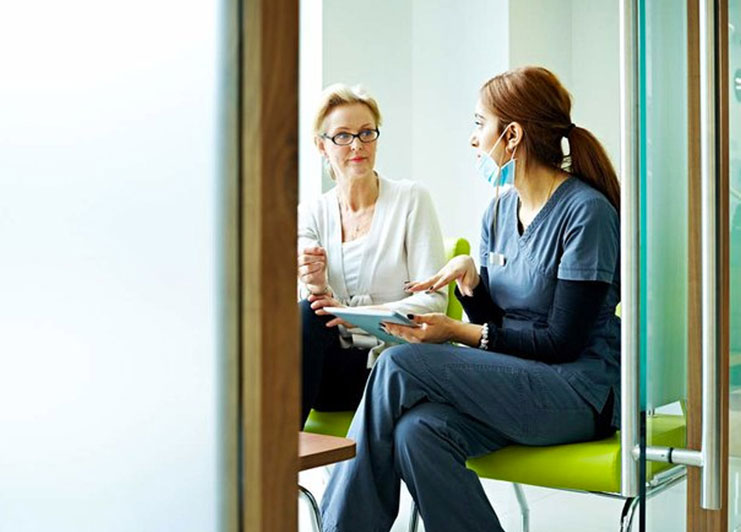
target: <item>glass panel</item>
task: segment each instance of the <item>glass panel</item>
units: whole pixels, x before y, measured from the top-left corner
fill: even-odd
[[[220,415],[221,381],[217,313],[219,309],[219,173],[220,3],[137,0],[123,4],[75,0],[62,3],[3,3],[0,9],[0,221],[0,427],[0,530],[109,531],[219,531],[222,480]]]
[[[686,7],[671,1],[647,1],[645,5],[645,67],[643,79],[642,126],[641,195],[642,251],[643,287],[642,302],[642,352],[647,379],[646,407],[653,410],[686,397],[687,302],[688,214],[687,130]]]
[[[688,225],[687,116],[687,20],[686,5],[669,0],[647,0],[640,3],[641,30],[640,56],[641,66],[640,118],[641,122],[641,314],[642,406],[646,414],[645,440],[647,445],[686,446],[682,405],[686,395],[687,344]],[[673,489],[649,500],[646,509],[646,529],[652,532],[685,530],[684,488],[678,485]],[[647,462],[647,481],[669,468],[668,464]]]
[[[741,531],[741,0],[729,0],[729,76],[730,82],[729,107],[730,207],[730,378],[729,387],[730,391],[729,470],[729,530],[734,532]]]

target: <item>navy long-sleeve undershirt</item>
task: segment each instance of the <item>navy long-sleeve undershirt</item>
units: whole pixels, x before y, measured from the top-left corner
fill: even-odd
[[[471,322],[478,324],[489,323],[489,335],[488,350],[509,354],[520,357],[550,363],[559,363],[574,360],[585,346],[593,326],[610,288],[610,283],[595,281],[579,281],[557,280],[551,309],[546,325],[523,329],[514,329],[501,326],[505,312],[493,302],[488,290],[488,268],[482,267],[480,273],[480,282],[474,290],[472,297],[463,296],[457,288],[455,292]]]

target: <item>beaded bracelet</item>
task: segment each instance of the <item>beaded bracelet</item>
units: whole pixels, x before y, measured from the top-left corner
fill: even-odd
[[[488,350],[489,342],[489,327],[488,323],[484,323],[481,332],[481,337],[479,347],[479,349],[484,350]]]

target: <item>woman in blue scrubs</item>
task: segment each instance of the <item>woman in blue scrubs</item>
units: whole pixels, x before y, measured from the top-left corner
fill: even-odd
[[[528,67],[503,73],[489,80],[480,91],[471,143],[479,155],[479,170],[495,187],[493,200],[483,217],[479,271],[470,256],[456,257],[433,277],[408,284],[408,291],[436,290],[452,281],[471,323],[453,320],[440,313],[411,316],[420,326],[416,328],[387,324],[387,330],[410,343],[388,349],[375,365],[348,435],[357,442],[357,458],[335,466],[322,502],[325,531],[389,531],[398,513],[400,480],[405,482],[417,504],[427,531],[497,531],[502,529],[476,474],[465,467],[466,460],[514,443],[526,445],[553,445],[602,438],[615,430],[619,424],[620,322],[614,312],[619,299],[619,182],[603,148],[590,132],[571,123],[571,97],[553,74],[544,68]],[[562,152],[562,138],[568,139],[569,154]],[[514,186],[501,191],[500,184],[512,181]]]

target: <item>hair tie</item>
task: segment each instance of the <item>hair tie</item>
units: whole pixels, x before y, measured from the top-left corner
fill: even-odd
[[[566,132],[565,130],[564,136],[568,138],[571,132],[576,126],[573,122],[566,127]]]

